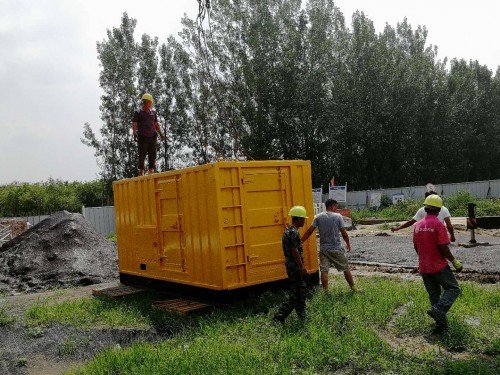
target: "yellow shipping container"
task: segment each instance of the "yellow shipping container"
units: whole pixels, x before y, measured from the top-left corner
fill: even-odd
[[[119,181],[113,183],[120,279],[124,284],[146,279],[163,281],[216,290],[230,290],[287,279],[281,242],[284,230],[291,222],[288,212],[293,205],[302,205],[306,207],[309,217],[301,233],[305,231],[312,222],[314,214],[313,206],[310,161],[250,161],[246,162],[226,161]],[[309,273],[313,273],[317,281],[318,271],[317,249],[314,235],[304,245],[305,263]]]

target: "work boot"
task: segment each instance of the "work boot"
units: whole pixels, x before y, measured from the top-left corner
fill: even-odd
[[[437,324],[442,326],[446,328],[448,325],[447,319],[446,318],[446,314],[437,310],[437,309],[432,308],[428,310],[427,313],[430,317],[434,319]]]

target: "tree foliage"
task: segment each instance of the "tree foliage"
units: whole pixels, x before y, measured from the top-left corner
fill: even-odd
[[[69,182],[50,179],[44,182],[31,184],[21,183],[16,183],[0,186],[0,217],[15,217],[45,215],[64,210],[72,212],[81,212],[82,206],[91,207],[102,206],[108,204],[105,184],[101,181],[85,182]]]
[[[85,125],[83,142],[95,149],[96,157],[100,159],[104,179],[108,181],[133,176],[136,172],[136,150],[131,135],[131,117],[141,93],[148,90],[157,98],[155,103],[166,138],[159,150],[158,170],[165,170],[210,162],[220,159],[307,159],[312,161],[314,186],[326,185],[332,176],[354,189],[420,185],[430,181],[443,183],[498,178],[500,163],[500,74],[475,61],[437,59],[438,48],[427,42],[427,30],[423,25],[413,29],[405,18],[395,26],[387,24],[381,33],[376,32],[372,21],[361,12],[354,12],[348,26],[341,11],[332,0],[308,0],[304,7],[300,0],[213,0],[210,9],[203,8],[198,18],[184,17],[178,39],[170,36],[164,44],[146,34],[136,43],[134,33],[136,21],[124,14],[120,27],[108,30],[107,39],[97,44],[98,57],[102,66],[100,84],[103,90],[101,113],[103,122],[100,139],[93,133],[89,124]]]

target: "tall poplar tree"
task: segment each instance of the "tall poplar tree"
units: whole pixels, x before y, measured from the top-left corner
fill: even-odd
[[[99,84],[104,93],[101,97],[101,104],[100,108],[103,124],[100,129],[101,139],[97,138],[88,123],[84,125],[84,134],[83,143],[95,149],[95,154],[100,163],[102,177],[107,181],[111,181],[135,176],[137,172],[137,148],[131,132],[132,115],[136,106],[138,94],[136,83],[137,79],[138,46],[134,39],[134,32],[137,22],[124,13],[122,19],[120,27],[107,31],[107,39],[97,43],[98,58],[102,68],[99,78]]]

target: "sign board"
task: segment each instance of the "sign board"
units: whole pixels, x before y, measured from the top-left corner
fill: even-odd
[[[393,204],[397,204],[399,202],[403,202],[405,197],[403,193],[395,193],[397,194],[393,194],[392,198],[392,202]]]
[[[380,207],[381,203],[381,198],[382,194],[379,192],[373,192],[370,195],[369,207]]]
[[[347,186],[330,186],[329,189],[329,198],[334,199],[338,202],[346,202],[346,200]]]
[[[322,188],[320,187],[321,188],[316,188],[312,189],[313,195],[313,203],[318,204],[322,203]]]

